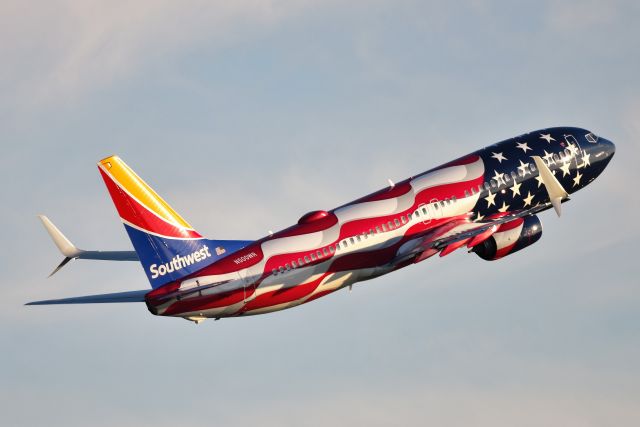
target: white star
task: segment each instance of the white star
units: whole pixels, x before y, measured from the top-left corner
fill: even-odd
[[[492,194],[489,190],[489,193],[487,197],[484,199],[487,201],[488,205],[487,207],[489,207],[493,205],[495,205],[495,201],[494,201],[496,194]]]
[[[585,151],[583,151],[583,159],[582,157],[583,163],[585,168],[590,165],[590,154]]]
[[[520,170],[522,176],[525,177],[527,173],[530,173],[529,168],[529,163],[525,163],[521,161],[523,160],[519,160],[520,164],[521,165],[517,168]]]
[[[573,186],[579,186],[582,176],[578,170],[576,176],[573,180],[574,184]]]
[[[495,170],[494,169],[495,176],[494,174],[493,179],[499,184],[497,185],[505,184],[503,177],[504,177],[504,173],[499,173]]]
[[[485,217],[479,213],[481,212],[477,212],[477,215],[475,219],[473,220],[475,221],[479,221],[483,219]]]
[[[575,144],[571,143],[569,143],[567,148],[571,151],[572,155],[577,155],[579,151]]]
[[[499,161],[500,164],[503,160],[507,160],[507,159],[503,154],[502,152],[498,153],[492,152],[492,156],[491,157]]]
[[[539,176],[536,176],[536,180],[538,181],[538,188],[542,186],[544,183],[542,178],[541,175],[537,175]]]
[[[569,174],[570,174],[570,162],[566,162],[560,167],[560,171],[561,169],[563,173],[563,177]]]
[[[514,180],[512,187],[510,188],[513,193],[513,197],[515,197],[515,195],[520,195],[520,189],[521,183],[518,183]]]
[[[549,134],[541,134],[540,137],[540,139],[544,139],[545,140],[549,143],[551,143],[551,141],[555,141],[555,139]]]
[[[497,210],[502,213],[506,212],[509,208],[509,205],[505,205],[507,204],[503,201],[503,203],[502,207]]]
[[[533,151],[532,150],[527,144],[528,143],[517,143],[517,148],[518,148],[522,149],[526,154],[527,150]]]
[[[523,199],[524,201],[524,206],[530,206],[534,197],[529,191],[527,197]]]
[[[551,164],[555,164],[555,160],[553,158],[553,153],[548,153],[545,149],[544,151],[545,155],[542,157],[547,161],[547,165],[550,166]]]

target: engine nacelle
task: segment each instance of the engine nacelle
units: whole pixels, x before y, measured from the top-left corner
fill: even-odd
[[[531,215],[521,218],[502,224],[492,236],[475,246],[473,250],[478,256],[485,260],[496,260],[518,251],[531,245],[539,240],[542,234],[542,225],[539,219],[536,215]]]

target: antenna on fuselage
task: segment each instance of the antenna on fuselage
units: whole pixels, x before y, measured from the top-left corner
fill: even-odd
[[[395,183],[390,179],[388,179],[388,182],[391,188],[394,188],[395,187]]]

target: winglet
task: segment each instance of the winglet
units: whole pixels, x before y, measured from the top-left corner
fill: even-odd
[[[66,236],[44,215],[37,215],[42,222],[45,228],[51,237],[53,241],[58,248],[62,254],[69,258],[74,258],[81,254],[83,251],[72,244]]]
[[[78,248],[70,242],[68,238],[44,215],[38,215],[39,218],[53,241],[60,251],[65,257],[61,263],[56,268],[48,277],[51,277],[72,259],[76,258],[81,255],[84,251]]]
[[[569,195],[541,158],[538,156],[532,156],[538,170],[543,183],[548,193],[552,205],[559,218],[561,215],[561,204],[563,200],[569,199]]]

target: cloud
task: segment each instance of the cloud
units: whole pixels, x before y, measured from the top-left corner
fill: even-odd
[[[132,74],[146,64],[155,61],[169,61],[171,56],[200,43],[216,46],[224,46],[246,37],[254,36],[301,12],[312,4],[308,1],[299,2],[284,0],[276,1],[238,0],[230,2],[224,1],[187,0],[182,2],[143,0],[138,2],[91,0],[76,2],[69,0],[55,0],[35,7],[20,1],[3,2],[0,6],[0,53],[3,58],[3,69],[0,73],[0,87],[6,95],[10,96],[12,107],[19,106],[26,107],[63,102]]]
[[[562,32],[572,32],[589,28],[593,29],[599,26],[611,24],[618,18],[621,7],[627,2],[613,1],[606,2],[595,0],[588,1],[576,1],[550,2],[547,17],[548,24],[552,29]]]

